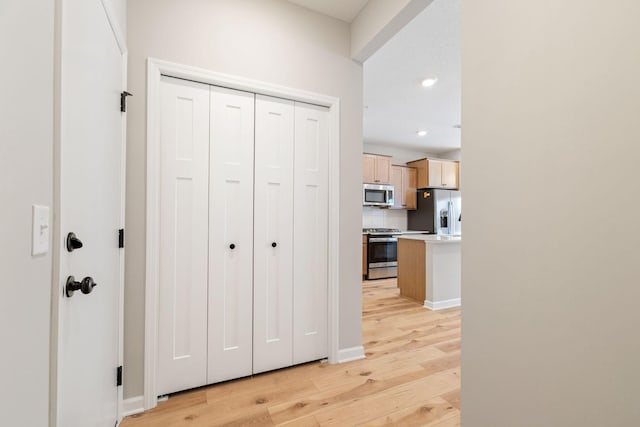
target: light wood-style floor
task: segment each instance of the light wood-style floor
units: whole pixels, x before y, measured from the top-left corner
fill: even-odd
[[[276,425],[299,426],[329,426],[382,425],[452,427],[460,425],[459,399],[460,391],[460,309],[454,309],[432,312],[415,303],[399,296],[395,279],[363,282],[363,339],[367,359],[336,365],[314,363],[202,388],[174,395],[154,409],[143,414],[126,418],[122,423],[122,427],[221,426],[271,426]]]

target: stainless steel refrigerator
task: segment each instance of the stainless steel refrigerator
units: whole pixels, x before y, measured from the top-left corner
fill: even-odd
[[[417,210],[413,211],[408,211],[408,230],[424,231],[435,234],[445,234],[456,235],[461,234],[461,196],[459,191],[440,189],[417,189]]]

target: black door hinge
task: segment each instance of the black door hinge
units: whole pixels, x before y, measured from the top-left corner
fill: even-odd
[[[124,229],[119,229],[118,238],[118,247],[120,248],[124,248]]]
[[[117,368],[116,377],[116,385],[118,386],[122,386],[122,376],[123,368],[122,366],[118,366]]]
[[[132,94],[126,91],[123,91],[121,94],[121,98],[120,111],[122,112],[126,112],[126,97],[130,96],[134,96]]]

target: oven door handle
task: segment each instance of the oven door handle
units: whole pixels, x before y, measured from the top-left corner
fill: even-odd
[[[376,237],[374,238],[369,238],[369,242],[375,243],[384,242],[397,242],[397,237],[388,237],[386,238]]]

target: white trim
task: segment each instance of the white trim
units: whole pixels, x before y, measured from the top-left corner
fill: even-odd
[[[353,361],[360,360],[365,358],[364,347],[362,346],[358,346],[354,347],[347,348],[338,350],[338,363],[345,363]]]
[[[456,298],[454,299],[446,300],[434,302],[425,300],[424,305],[425,308],[435,311],[450,308],[457,307],[461,306],[461,298]]]
[[[159,184],[160,180],[159,133],[159,89],[161,77],[163,75],[214,85],[328,107],[329,114],[329,240],[328,275],[329,279],[328,298],[328,359],[331,364],[340,362],[338,341],[339,337],[339,228],[340,184],[340,102],[338,98],[290,88],[259,81],[218,73],[203,69],[173,63],[152,58],[147,58],[147,157],[146,254],[145,317],[144,394],[144,405],[145,411],[157,405],[156,381],[157,351],[157,336],[159,261]]]
[[[123,417],[125,417],[137,414],[144,412],[144,401],[143,396],[138,396],[130,398],[124,400],[122,405],[123,409]]]
[[[147,60],[147,168],[146,191],[147,200],[146,207],[146,257],[145,310],[145,340],[144,363],[144,384],[143,393],[145,410],[157,407],[156,379],[157,353],[158,282],[159,277],[159,200],[160,164],[159,153],[151,146],[158,143],[159,139],[158,107],[159,101],[159,86],[161,75],[161,69],[151,60]]]
[[[328,256],[328,333],[328,363],[338,363],[339,343],[339,281],[340,253],[339,244],[340,240],[339,227],[340,192],[340,102],[338,98],[331,98],[335,101],[330,105],[329,132],[329,195]]]
[[[62,288],[59,280],[61,267],[60,255],[62,244],[62,233],[60,224],[61,176],[61,153],[62,145],[61,138],[62,116],[61,86],[62,76],[62,0],[55,0],[54,13],[54,109],[53,162],[53,223],[52,246],[51,307],[49,379],[49,426],[54,427],[58,426],[58,358],[60,344],[59,340],[60,324],[60,295]]]

